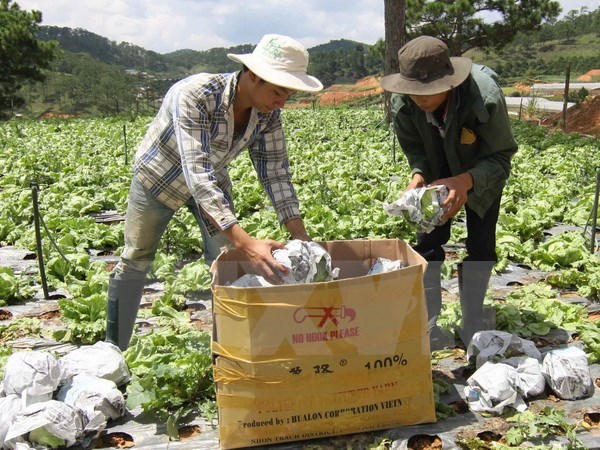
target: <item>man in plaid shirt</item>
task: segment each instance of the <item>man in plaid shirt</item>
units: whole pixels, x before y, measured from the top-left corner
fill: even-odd
[[[308,53],[297,41],[285,36],[271,34],[263,37],[251,54],[228,54],[229,58],[243,64],[243,71],[226,74],[196,74],[180,81],[171,87],[137,151],[125,223],[125,247],[109,281],[107,339],[124,350],[128,347],[143,291],[146,275],[150,268],[163,233],[176,210],[186,204],[197,220],[202,234],[205,260],[210,265],[225,246],[234,246],[246,255],[255,272],[275,284],[281,283],[277,271],[285,273],[287,269],[273,258],[271,252],[284,246],[279,241],[254,239],[239,226],[233,209],[231,185],[226,166],[247,146],[261,184],[270,198],[280,221],[289,231],[292,239],[308,240],[291,179],[280,110],[295,91],[316,92],[324,87],[316,78],[307,75]]]

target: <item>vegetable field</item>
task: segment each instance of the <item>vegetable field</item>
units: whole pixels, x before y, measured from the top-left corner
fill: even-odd
[[[0,125],[0,308],[6,308],[1,318],[9,319],[10,306],[40,301],[41,278],[36,263],[22,270],[4,263],[1,249],[37,250],[32,195],[35,189],[39,202],[45,270],[51,294],[59,298],[59,313],[50,324],[33,314],[0,321],[0,370],[13,350],[11,343],[27,335],[80,345],[104,340],[107,276],[123,244],[123,223],[117,217],[125,212],[133,156],[151,118],[136,118],[13,120]],[[489,302],[495,308],[498,328],[528,338],[543,336],[556,329],[566,329],[573,339],[580,340],[590,364],[600,362],[600,282],[600,256],[597,239],[590,234],[597,171],[600,166],[600,145],[597,140],[559,133],[547,134],[543,129],[515,121],[514,128],[520,148],[513,161],[513,172],[504,193],[496,245],[500,259],[495,271],[500,275],[518,267],[539,274],[532,283],[501,292],[489,291]],[[379,109],[322,108],[284,110],[284,121],[294,181],[308,232],[316,240],[399,238],[411,242],[415,232],[408,223],[384,213],[383,202],[397,200],[407,183],[411,172]],[[186,306],[209,288],[210,274],[203,262],[200,233],[191,214],[182,208],[171,223],[149,277],[164,287],[149,308],[139,311],[153,326],[135,338],[125,356],[133,377],[127,388],[128,408],[140,407],[166,421],[168,434],[177,437],[177,425],[199,415],[212,420],[215,411],[211,368],[209,322],[197,323]],[[244,154],[231,165],[230,174],[234,187],[234,203],[242,225],[252,236],[286,241],[287,236],[259,183],[249,158]],[[450,280],[464,249],[465,227],[454,226],[450,252],[443,271]],[[440,322],[454,332],[459,302],[446,300]],[[577,448],[577,424],[566,424],[552,428],[551,434],[568,435],[571,448]],[[438,415],[441,420],[455,413],[439,404]],[[112,221],[98,220],[109,210],[118,216]],[[503,441],[506,449],[519,444],[518,439]],[[535,442],[536,435],[524,435],[526,439]],[[372,447],[386,448],[382,440]]]

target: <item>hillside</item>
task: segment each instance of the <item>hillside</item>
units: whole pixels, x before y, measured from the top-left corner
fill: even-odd
[[[204,66],[221,71],[233,70],[236,64],[226,58],[226,52],[247,51],[252,50],[252,45],[242,45],[228,49],[216,48],[203,52],[185,49],[163,55],[126,42],[117,43],[104,37],[80,28],[74,29],[66,27],[42,26],[38,33],[39,39],[45,41],[56,40],[61,50],[77,54],[85,54],[102,63],[121,66],[125,69],[158,73],[173,72],[184,74],[194,68]]]
[[[560,21],[545,24],[538,30],[520,31],[501,52],[484,52],[480,50],[472,50],[463,55],[493,67],[505,84],[512,84],[518,79],[534,78],[552,80],[563,76],[567,61],[571,62],[572,76],[577,77],[600,66],[600,7],[593,11],[585,10],[571,12]],[[126,42],[118,43],[80,28],[74,29],[64,27],[42,26],[37,34],[41,40],[56,40],[63,51],[86,55],[99,62],[154,74],[161,78],[178,78],[194,72],[204,71],[213,72],[227,72],[237,69],[238,65],[227,58],[226,53],[251,52],[255,44],[245,44],[227,48],[218,47],[203,51],[184,49],[165,54],[160,54]],[[346,39],[338,39],[309,48],[310,60],[309,72],[320,78],[327,87],[336,84],[353,83],[369,75],[380,75],[382,71],[382,60],[372,54],[370,45]]]
[[[129,43],[123,42],[119,44],[104,37],[80,28],[73,29],[67,27],[41,26],[38,32],[38,38],[43,41],[56,41],[62,50],[77,54],[84,53],[101,62],[112,65],[118,65],[128,69],[160,71],[166,71],[169,63],[167,58],[157,53]]]
[[[228,48],[219,47],[203,51],[187,50],[172,52],[164,55],[167,61],[173,66],[184,70],[188,72],[229,72],[239,69],[239,64],[231,60],[227,57],[227,53],[247,53],[253,51],[254,44],[246,44]]]
[[[362,46],[366,48],[370,47],[369,45],[355,41],[344,39],[338,40],[333,40],[327,43],[318,45],[314,47],[309,48],[308,50],[311,54],[319,52],[342,51],[351,51],[357,47],[355,46]]]
[[[244,44],[227,48],[219,47],[203,51],[184,49],[165,54],[160,54],[126,42],[117,43],[104,37],[80,28],[73,29],[65,27],[41,26],[37,37],[43,41],[57,41],[61,50],[77,54],[84,54],[102,63],[121,66],[125,69],[157,73],[155,74],[174,73],[183,76],[195,72],[230,72],[238,69],[240,65],[227,58],[227,53],[247,53],[252,51],[256,44]],[[325,64],[321,65],[320,61],[334,61],[343,74],[342,79],[347,81],[349,74],[343,69],[351,63],[355,65],[359,55],[362,60],[362,70],[353,81],[381,68],[381,63],[373,59],[369,60],[367,53],[370,46],[359,42],[343,39],[332,41],[307,49],[311,57],[312,72],[321,78],[329,79],[333,82],[342,81],[323,73]]]
[[[18,113],[37,117],[43,114],[97,115],[102,114],[120,114],[133,111],[137,114],[144,113],[154,113],[167,90],[176,81],[194,73],[203,72],[217,73],[237,71],[241,66],[228,58],[226,53],[250,53],[256,44],[245,44],[227,48],[220,47],[202,51],[184,49],[165,54],[160,54],[126,42],[117,43],[104,37],[80,28],[74,29],[64,27],[44,26],[39,29],[38,36],[41,41],[57,41],[59,52],[45,83],[29,85],[22,89],[22,97],[27,99],[27,111]],[[310,56],[309,72],[319,78],[325,86],[341,83],[353,83],[365,76],[382,73],[382,60],[369,51],[370,46],[354,41],[339,39],[308,49]]]
[[[530,80],[535,79],[549,81],[563,81],[567,63],[571,63],[571,76],[575,78],[589,71],[600,67],[600,8],[590,11],[586,8],[582,8],[580,12],[571,11],[560,21],[543,24],[539,30],[524,30],[517,33],[513,40],[499,52],[486,53],[479,51],[468,52],[464,55],[470,57],[476,61],[485,63],[493,67],[505,83],[510,83],[518,80]]]
[[[226,57],[227,53],[244,53],[253,51],[254,44],[244,44],[228,48],[218,47],[203,51],[184,49],[165,54],[160,54],[126,42],[118,43],[80,28],[44,26],[39,29],[38,37],[43,41],[53,40],[57,42],[60,53],[47,77],[46,83],[25,86],[21,96],[27,100],[27,110],[21,114],[36,116],[46,112],[83,115],[135,113],[153,113],[167,89],[177,80],[196,72],[230,72],[238,69],[239,65]],[[562,81],[568,60],[571,64],[571,80],[600,67],[600,32],[600,8],[592,12],[583,11],[552,24],[543,25],[540,30],[518,33],[512,42],[500,52],[471,51],[464,54],[476,62],[487,64],[496,70],[504,87],[536,80],[547,81]],[[324,104],[338,104],[342,96],[341,91],[353,92],[342,95],[357,105],[377,103],[381,95],[360,85],[354,86],[358,81],[380,76],[383,71],[383,59],[367,44],[345,39],[338,39],[309,48],[310,59],[309,72],[321,80],[329,93],[321,98]],[[297,99],[297,103],[312,104],[315,100],[314,95]]]
[[[494,68],[505,84],[511,84],[517,79],[536,78],[559,79],[564,73],[567,61],[571,63],[572,74],[576,77],[600,66],[600,7],[593,11],[583,8],[579,12],[572,11],[560,21],[543,24],[539,30],[525,30],[517,33],[512,42],[499,52],[469,51],[464,55]],[[93,59],[107,64],[156,74],[161,77],[168,73],[170,78],[182,77],[190,73],[202,71],[223,72],[234,70],[239,66],[226,57],[227,53],[250,52],[255,44],[245,44],[227,48],[214,48],[203,51],[184,49],[166,54],[159,54],[126,42],[118,43],[80,28],[74,29],[62,27],[42,26],[37,34],[41,40],[56,40],[62,50],[78,54],[85,54]],[[311,59],[309,70],[327,85],[353,83],[369,75],[380,75],[382,71],[382,60],[372,53],[370,45],[346,39],[337,39],[308,49]]]
[[[588,33],[582,35],[532,43],[524,43],[517,41],[509,45],[500,53],[485,53],[479,50],[472,50],[463,55],[476,61],[493,67],[503,80],[510,81],[515,78],[524,78],[535,75],[536,78],[548,81],[563,81],[567,62],[571,62],[571,77],[576,78],[593,69],[600,67],[600,36],[595,33]]]

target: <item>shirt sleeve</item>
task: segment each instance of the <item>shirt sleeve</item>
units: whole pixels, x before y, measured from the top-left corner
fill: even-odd
[[[184,90],[173,98],[173,125],[182,163],[182,167],[189,190],[206,218],[221,230],[227,229],[238,222],[230,207],[225,195],[218,185],[215,171],[210,161],[210,117],[205,103],[190,91]]]
[[[513,135],[503,95],[499,89],[484,99],[485,107],[489,115],[489,119],[477,126],[476,133],[482,141],[480,148],[480,155],[474,167],[468,171],[472,175],[474,183],[473,189],[476,194],[480,194],[489,188],[507,180],[511,170],[511,160],[518,147]]]
[[[281,120],[280,112],[276,112],[272,117],[263,132],[259,133],[249,147],[250,156],[260,181],[271,201],[281,223],[300,217],[299,204],[291,179],[291,174],[289,168],[289,162]]]

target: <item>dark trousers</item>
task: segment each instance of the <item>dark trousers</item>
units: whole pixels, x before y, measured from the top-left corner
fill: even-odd
[[[500,208],[501,194],[490,207],[482,218],[474,211],[465,204],[467,224],[467,235],[466,244],[467,256],[465,261],[476,261],[497,262],[496,245],[496,227]],[[448,241],[450,237],[452,221],[450,220],[443,225],[436,227],[431,233],[417,233],[417,243],[413,248],[428,261],[445,261],[445,253],[443,247]]]
[[[463,325],[461,335],[463,341],[467,346],[473,334],[477,331],[493,327],[483,322],[484,311],[483,304],[492,270],[497,261],[496,246],[496,225],[498,220],[501,198],[501,194],[487,211],[483,218],[465,204],[467,220],[467,256],[458,267],[459,279],[459,288]],[[430,333],[435,336],[437,327],[436,322],[442,306],[441,283],[441,265],[445,258],[445,252],[443,248],[450,238],[452,221],[448,221],[444,225],[436,227],[431,233],[417,233],[417,243],[413,248],[429,262],[424,275],[424,284],[428,313]],[[441,343],[443,347],[448,343]]]

